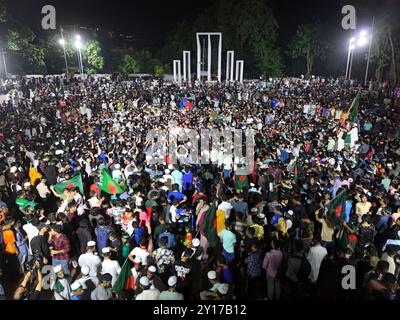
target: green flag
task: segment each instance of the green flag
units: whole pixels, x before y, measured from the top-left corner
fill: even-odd
[[[100,189],[109,194],[120,194],[124,192],[123,188],[113,179],[107,171],[106,169],[103,169],[102,174],[102,178],[100,183],[99,186]]]
[[[133,290],[134,290],[135,286],[135,280],[130,267],[128,259],[128,257],[125,261],[116,281],[113,286],[113,291],[117,292],[118,293],[124,290],[126,291]]]
[[[328,209],[328,216],[330,216],[334,225],[339,225],[341,221],[345,220],[345,216],[346,196],[346,191],[344,190],[329,202],[327,207]]]
[[[54,189],[57,193],[61,194],[66,189],[75,188],[75,187],[79,188],[81,194],[82,193],[83,195],[84,192],[81,173],[72,178],[63,182],[54,185]]]
[[[358,92],[355,98],[354,98],[349,110],[349,121],[354,123],[357,117],[358,110],[361,94],[359,90]]]
[[[34,208],[37,204],[36,202],[27,200],[28,199],[22,198],[17,198],[16,200],[16,204],[17,204],[19,208],[24,209],[28,207],[30,207]]]
[[[214,247],[218,244],[217,225],[217,220],[216,215],[217,207],[215,203],[216,202],[214,202],[206,213],[200,225],[200,230],[204,232],[205,236],[207,239],[210,247]]]

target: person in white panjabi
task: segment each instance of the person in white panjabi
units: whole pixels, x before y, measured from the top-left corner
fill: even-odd
[[[109,273],[112,277],[112,285],[114,285],[115,281],[116,281],[118,276],[121,271],[121,267],[118,261],[112,260],[110,259],[111,255],[111,251],[109,247],[106,247],[102,249],[103,257],[103,261],[101,265],[102,266],[101,271],[102,274]]]
[[[320,243],[320,237],[316,237],[315,241],[315,245],[311,247],[309,252],[307,258],[311,266],[311,270],[310,277],[311,282],[314,283],[317,281],[320,269],[321,264],[324,259],[327,255],[327,249],[323,247]]]
[[[139,281],[139,283],[140,287],[144,290],[139,294],[137,295],[135,300],[158,300],[160,295],[160,291],[158,289],[152,288],[149,280],[146,276],[142,276]]]
[[[97,276],[98,271],[101,266],[101,261],[100,257],[95,254],[96,246],[96,242],[94,241],[88,241],[87,246],[87,252],[79,256],[78,263],[81,268],[85,266],[89,267],[90,271],[90,273],[89,271],[90,276]]]

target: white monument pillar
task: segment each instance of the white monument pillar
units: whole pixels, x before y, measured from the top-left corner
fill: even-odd
[[[211,36],[219,36],[218,49],[218,56],[217,75],[218,81],[221,81],[221,72],[222,50],[222,33],[218,32],[196,32],[197,48],[197,80],[201,80],[201,62],[202,64],[201,58],[202,50],[200,42],[200,36],[207,36],[208,41],[207,56],[207,79],[208,81],[212,80],[211,75],[211,70],[212,62],[211,64],[212,56],[212,51]],[[205,63],[205,61],[202,62]]]
[[[173,60],[173,73],[174,81],[179,83],[180,85],[181,81],[181,60]]]
[[[237,60],[236,63],[236,68],[235,81],[239,81],[241,84],[243,81],[243,76],[244,64],[244,60]]]
[[[183,51],[183,81],[191,81],[191,52],[189,51]]]
[[[227,57],[226,74],[226,81],[234,81],[234,51],[230,50],[232,51],[227,51]]]

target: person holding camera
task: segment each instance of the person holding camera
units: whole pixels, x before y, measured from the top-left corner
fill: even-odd
[[[33,269],[29,270],[25,275],[21,283],[16,290],[14,294],[14,300],[39,300],[41,295],[43,279],[43,275],[42,275],[40,262],[36,260],[33,265]]]

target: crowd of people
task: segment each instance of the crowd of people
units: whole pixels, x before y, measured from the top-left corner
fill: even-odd
[[[311,299],[398,299],[400,234],[400,162],[399,125],[400,89],[388,83],[371,82],[367,84],[320,77],[308,80],[289,78],[241,83],[201,83],[196,81],[179,85],[156,79],[126,81],[117,77],[89,77],[82,79],[67,75],[9,80],[2,84],[2,104],[0,110],[0,261],[0,296],[7,299],[101,300],[120,299],[152,300]],[[217,148],[199,151],[199,156],[208,151],[211,163],[201,163],[180,155],[188,151],[178,146],[179,157],[172,163],[168,148],[147,153],[149,130],[170,130],[177,127],[196,130],[233,128],[254,130],[254,162],[249,175],[242,175],[236,160],[224,155],[224,148]],[[329,207],[332,201],[345,194],[345,216],[336,222]],[[355,271],[348,287],[343,286],[343,266],[352,266]]]

